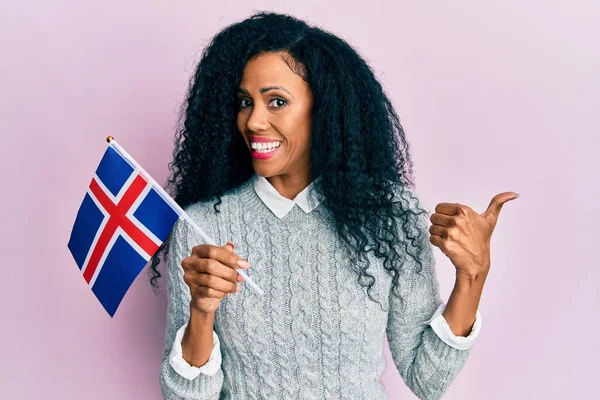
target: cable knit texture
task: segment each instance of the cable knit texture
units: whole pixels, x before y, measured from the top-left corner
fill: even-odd
[[[228,295],[220,304],[215,316],[215,330],[221,342],[222,362],[220,371],[212,376],[201,374],[193,380],[184,379],[170,366],[168,358],[177,330],[189,320],[190,291],[183,279],[181,260],[189,255],[193,246],[204,242],[191,226],[181,220],[176,223],[167,260],[167,274],[169,302],[165,346],[160,375],[161,388],[165,399],[356,399],[375,400],[388,398],[380,378],[387,365],[383,350],[384,341],[387,335],[395,366],[410,389],[421,399],[440,399],[463,367],[472,348],[459,350],[444,343],[428,324],[441,302],[432,247],[425,234],[422,275],[417,274],[413,259],[401,268],[400,289],[404,304],[390,292],[391,278],[383,269],[381,260],[369,254],[371,265],[368,272],[377,279],[370,294],[382,303],[383,307],[369,299],[365,290],[357,281],[357,270],[351,264],[326,210],[321,204],[308,214],[296,206],[281,219],[277,218],[259,198],[249,181],[225,194],[217,214],[210,202],[199,202],[187,207],[186,211],[211,238],[221,245],[230,239],[235,245],[236,253],[252,263],[247,273],[266,293],[262,297],[244,284],[241,293]],[[424,213],[415,229],[427,229],[427,218]]]

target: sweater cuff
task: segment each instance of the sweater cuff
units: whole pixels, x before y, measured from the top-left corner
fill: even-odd
[[[475,322],[469,335],[467,336],[458,336],[453,333],[446,320],[442,315],[446,307],[445,303],[442,302],[428,323],[439,337],[443,341],[450,346],[460,350],[466,350],[473,346],[481,330],[482,320],[479,310],[477,310]]]
[[[198,375],[203,374],[210,376],[214,376],[220,369],[222,359],[220,349],[220,342],[218,336],[213,329],[213,349],[207,363],[201,367],[192,366],[183,358],[182,349],[182,341],[186,328],[188,324],[186,322],[177,332],[169,357],[169,363],[176,372],[183,377],[189,380],[195,379]]]

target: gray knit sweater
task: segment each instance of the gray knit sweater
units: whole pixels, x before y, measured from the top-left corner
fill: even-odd
[[[350,262],[322,204],[307,214],[296,206],[282,219],[277,218],[260,199],[249,181],[224,195],[219,214],[215,212],[211,202],[199,202],[187,207],[186,211],[211,238],[223,246],[228,239],[236,244],[236,253],[251,263],[248,274],[266,293],[261,297],[248,287],[223,299],[216,313],[215,330],[219,337],[222,356],[221,369],[213,376],[202,374],[191,381],[181,376],[171,367],[168,358],[177,330],[189,320],[190,291],[183,279],[181,260],[189,255],[193,246],[204,242],[186,222],[178,221],[175,225],[167,261],[168,311],[165,347],[160,375],[162,394],[167,399],[360,399],[371,400],[388,399],[380,378],[387,365],[383,350],[386,333],[395,366],[410,389],[421,399],[440,399],[463,367],[471,349],[459,350],[443,342],[427,323],[441,303],[432,247],[425,234],[422,276],[416,273],[414,261],[403,267],[399,282],[404,305],[390,292],[391,278],[383,269],[381,260],[371,255],[369,272],[377,279],[370,292],[384,307],[369,299],[365,289],[357,282],[357,272]],[[427,229],[427,217],[423,215],[417,229]]]

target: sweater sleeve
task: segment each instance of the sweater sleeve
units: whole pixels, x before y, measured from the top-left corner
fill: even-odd
[[[407,254],[407,262],[403,264],[400,273],[397,290],[401,294],[401,298],[390,292],[386,331],[393,360],[403,380],[414,394],[421,399],[440,399],[444,394],[465,364],[472,347],[461,350],[446,343],[434,330],[430,324],[443,305],[439,292],[439,285],[435,271],[435,261],[432,244],[428,241],[428,215],[424,213],[418,216],[417,232],[412,233],[414,240],[406,239],[408,248],[412,247],[411,242],[424,248],[420,255],[414,247],[411,251],[422,262],[422,270],[414,259]]]
[[[166,266],[168,301],[166,334],[165,341],[165,349],[163,353],[159,379],[163,397],[168,400],[218,400],[223,382],[223,373],[220,367],[214,375],[200,374],[191,380],[179,374],[171,365],[170,358],[172,347],[175,342],[177,331],[189,321],[189,306],[191,299],[190,291],[183,279],[183,270],[181,266],[181,261],[188,256],[193,246],[190,246],[188,239],[188,227],[186,222],[178,220],[173,228],[169,252],[168,252]]]

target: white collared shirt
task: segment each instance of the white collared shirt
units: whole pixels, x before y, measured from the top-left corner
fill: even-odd
[[[320,177],[313,181],[292,200],[284,197],[273,187],[265,177],[254,174],[252,184],[257,195],[276,216],[281,219],[297,204],[305,213],[309,213],[317,207],[324,198],[311,190]],[[182,341],[187,323],[178,330],[169,358],[170,363],[174,370],[182,376],[190,380],[194,379],[201,373],[211,376],[217,373],[221,365],[220,341],[217,334],[213,330],[213,349],[207,363],[201,367],[192,366],[183,359],[182,352]],[[427,322],[442,341],[452,347],[462,350],[466,350],[472,346],[481,329],[481,315],[478,310],[473,327],[468,337],[457,336],[453,333],[442,314],[447,304],[442,303]]]
[[[292,200],[281,195],[269,182],[266,178],[256,174],[253,175],[253,186],[258,196],[277,217],[281,219],[297,204],[305,213],[309,213],[320,204],[323,199],[315,192],[310,192],[313,188],[316,182],[320,180],[320,176],[312,182],[304,189]]]

